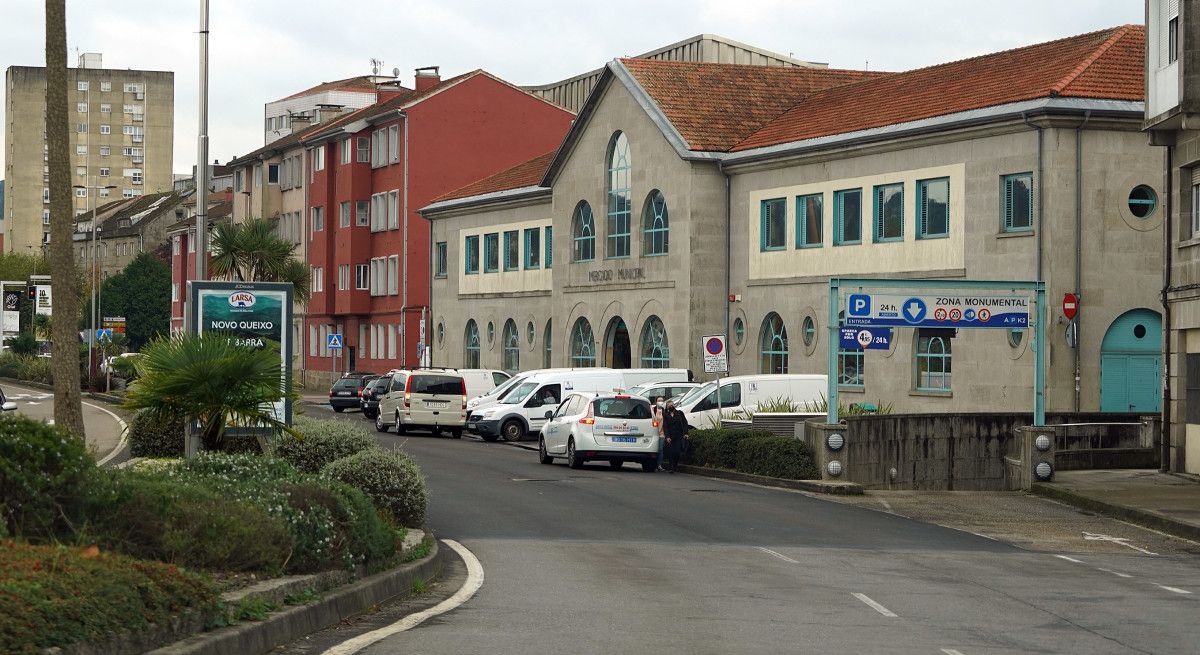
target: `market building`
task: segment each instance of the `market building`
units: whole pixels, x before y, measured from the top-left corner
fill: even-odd
[[[622,59],[608,64],[557,151],[441,197],[422,210],[433,224],[433,363],[517,369],[572,365],[688,367],[701,374],[700,337],[728,333],[732,374],[764,372],[824,373],[827,369],[829,277],[856,277],[921,279],[1046,280],[1051,299],[1073,291],[1082,302],[1071,334],[1056,300],[1050,308],[1048,409],[1158,412],[1158,372],[1156,291],[1161,266],[1160,157],[1140,133],[1144,93],[1145,28],[1126,26],[903,73]],[[852,402],[884,402],[898,411],[1029,411],[1034,360],[1027,331],[896,328],[889,350],[840,351],[840,388]]]

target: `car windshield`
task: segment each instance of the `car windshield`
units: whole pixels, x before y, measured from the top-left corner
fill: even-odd
[[[460,377],[444,375],[415,375],[411,377],[410,392],[424,394],[459,395],[463,394],[463,381]]]
[[[597,417],[606,418],[637,419],[651,419],[651,413],[649,403],[643,399],[630,397],[631,398],[607,398],[594,401],[594,412]]]
[[[339,380],[335,383],[334,387],[338,389],[355,389],[359,388],[361,380],[357,378],[344,378]]]
[[[701,386],[692,389],[674,403],[678,406],[683,406],[691,404],[695,401],[705,396],[715,390],[715,383],[710,382]]]
[[[512,392],[503,397],[501,404],[515,404],[523,402],[540,384],[536,382],[524,382],[514,388]]]
[[[372,390],[383,390],[387,388],[391,381],[391,377],[384,377],[376,380],[372,383]]]
[[[485,398],[494,396],[498,398],[502,398],[512,389],[522,382],[527,376],[517,376],[508,380],[502,384],[479,396]]]

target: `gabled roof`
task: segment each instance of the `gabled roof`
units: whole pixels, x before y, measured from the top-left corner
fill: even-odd
[[[164,216],[169,216],[174,221],[174,208],[191,194],[190,190],[186,192],[163,192],[145,195],[123,200],[115,211],[100,215],[99,232],[98,237],[102,239],[126,237],[138,234],[149,224]],[[90,228],[91,213],[79,216],[89,225],[87,230],[76,230],[75,237],[88,238],[91,233]],[[122,225],[122,221],[129,221],[129,225]]]
[[[230,159],[226,165],[231,171],[240,166],[260,158],[266,158],[300,143],[303,138],[327,127],[329,123],[323,124],[311,125],[301,130],[293,132],[249,153]],[[344,118],[340,116],[337,120]]]
[[[622,64],[668,119],[693,151],[726,151],[813,93],[863,80],[884,77],[889,73],[838,69],[685,62],[639,59],[620,59]]]
[[[1029,100],[1059,97],[1136,101],[1144,100],[1145,27],[1128,25],[858,82],[812,94],[730,149],[737,151],[838,134],[842,134]]]
[[[279,102],[288,100],[331,91],[351,91],[374,92],[375,86],[371,76],[358,76],[345,79],[322,83],[272,102]]]
[[[544,175],[555,153],[553,151],[544,154],[505,170],[447,193],[433,200],[431,204],[452,200],[529,187],[536,187]]]

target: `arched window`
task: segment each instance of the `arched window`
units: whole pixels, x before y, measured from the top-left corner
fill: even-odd
[[[551,368],[552,348],[552,332],[551,328],[552,322],[548,319],[543,335],[544,347],[543,364],[543,368]]]
[[[607,163],[607,243],[606,258],[621,258],[630,256],[631,208],[631,164],[628,140],[622,132],[618,132],[613,135],[609,145]]]
[[[519,369],[520,336],[515,322],[511,319],[506,321],[503,330],[503,367],[506,372],[510,374],[515,374]]]
[[[464,340],[464,368],[480,368],[480,337],[478,325],[473,319],[469,319],[466,325]]]
[[[642,368],[668,368],[670,361],[670,356],[667,335],[663,324],[659,317],[651,316],[646,322],[641,335],[640,357]]]
[[[838,385],[844,387],[863,388],[865,384],[865,351],[860,347],[847,349],[839,344],[838,355]],[[845,312],[843,311],[838,314],[839,325],[844,325]]]
[[[595,341],[592,329],[589,322],[581,317],[576,322],[571,332],[571,339],[570,362],[572,367],[594,367],[596,363]]]
[[[780,374],[788,372],[788,345],[786,329],[782,319],[779,314],[772,312],[767,315],[762,325],[760,340],[760,372],[770,374]]]
[[[573,238],[572,257],[572,262],[592,261],[595,256],[595,225],[590,205],[585,201],[580,201],[575,209],[572,221],[572,234]]]
[[[668,253],[669,245],[669,229],[668,212],[665,198],[659,190],[653,190],[644,204],[643,213],[643,255],[662,255]]]
[[[951,389],[951,346],[952,340],[943,334],[944,330],[933,332],[919,329],[917,333],[916,366],[917,377],[916,384],[917,389],[923,391],[947,391]]]

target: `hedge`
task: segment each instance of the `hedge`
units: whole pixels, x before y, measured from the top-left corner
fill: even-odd
[[[427,504],[427,491],[424,479],[417,465],[402,451],[373,448],[332,462],[324,468],[322,475],[348,484],[367,494],[381,510],[388,511],[397,523],[410,527],[418,527],[424,524]]]
[[[318,421],[301,416],[296,418],[293,426],[301,437],[293,436],[285,433],[278,440],[275,447],[275,455],[289,462],[299,471],[309,473],[318,473],[331,462],[371,448],[376,444],[372,438],[356,426],[342,422]]]
[[[804,442],[791,438],[778,436],[766,431],[738,429],[691,430],[689,437],[690,446],[683,459],[684,463],[704,467],[728,469],[751,474],[790,479],[818,479],[820,475],[814,462],[811,448]]]
[[[126,632],[139,632],[151,626],[168,624],[173,617],[187,610],[197,611],[207,621],[216,617],[218,601],[217,591],[201,578],[170,565],[144,561],[91,549],[19,544],[12,541],[0,541],[0,653],[41,653],[42,649],[82,642],[99,642]]]
[[[70,436],[60,429],[20,415],[0,415],[0,518],[1,532],[16,536],[49,538],[60,532],[71,522],[66,518],[74,512],[87,488],[87,480],[95,468],[95,464],[83,441]]]
[[[182,416],[154,419],[146,411],[135,413],[130,422],[128,434],[132,456],[137,457],[182,457],[184,453],[184,431],[187,423]]]

